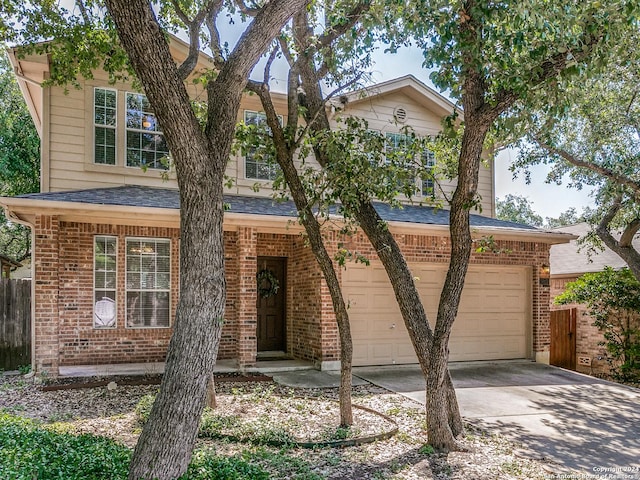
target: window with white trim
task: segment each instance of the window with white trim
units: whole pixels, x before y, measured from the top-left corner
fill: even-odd
[[[110,236],[94,236],[94,312],[93,319],[95,328],[114,328],[116,325],[116,294],[117,272],[117,238]]]
[[[271,181],[275,180],[280,172],[280,168],[273,158],[258,154],[256,149],[249,149],[245,156],[245,178],[249,179],[266,180]],[[245,110],[244,113],[244,121],[245,125],[253,125],[265,128],[269,132],[265,113]],[[279,117],[281,124],[282,122],[282,117]]]
[[[169,152],[164,136],[159,128],[158,121],[146,96],[139,93],[132,93],[126,92],[126,115],[125,119],[126,141],[126,166],[133,167],[143,167],[157,169],[167,169]]]
[[[116,165],[116,161],[117,101],[117,91],[112,89],[98,88],[94,88],[94,110],[93,114],[94,132],[94,164]]]
[[[421,182],[422,196],[427,197],[435,197],[435,188],[434,171],[436,162],[434,153],[429,150],[422,151],[422,158],[423,172]]]
[[[171,277],[170,273],[171,259],[170,251],[171,244],[169,239],[129,238],[126,241],[126,325],[130,328],[159,327],[170,327],[170,293]]]

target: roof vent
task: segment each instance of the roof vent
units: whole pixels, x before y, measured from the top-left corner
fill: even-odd
[[[405,123],[407,118],[407,112],[403,107],[399,106],[395,108],[394,112],[394,116],[395,120],[399,123]]]

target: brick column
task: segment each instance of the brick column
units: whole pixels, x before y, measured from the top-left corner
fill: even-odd
[[[35,311],[35,317],[33,322],[35,338],[35,357],[33,361],[37,373],[45,373],[52,376],[57,376],[59,372],[59,308],[58,304],[59,292],[59,226],[58,217],[52,216],[37,215],[35,221],[35,239],[33,248],[35,293],[34,299]]]
[[[549,364],[550,358],[550,291],[549,278],[541,279],[540,273],[542,265],[549,265],[549,249],[545,244],[546,250],[542,262],[533,267],[532,296],[533,296],[532,309],[533,337],[533,351],[536,362]]]
[[[257,348],[257,310],[256,306],[257,300],[256,278],[257,260],[257,231],[251,227],[239,227],[237,235],[238,273],[238,291],[237,318],[238,346],[238,365],[240,369],[255,364]]]

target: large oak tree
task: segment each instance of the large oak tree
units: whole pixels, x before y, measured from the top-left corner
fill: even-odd
[[[104,60],[104,66],[113,70],[122,65],[125,57],[117,47],[121,45],[154,110],[166,138],[176,170],[181,202],[180,295],[161,388],[134,452],[130,469],[130,479],[150,478],[166,479],[180,477],[187,469],[206,398],[207,385],[216,359],[224,315],[226,287],[224,272],[223,229],[223,185],[225,168],[230,155],[241,97],[251,71],[292,14],[305,6],[308,0],[272,0],[253,8],[253,18],[230,51],[221,39],[218,23],[228,10],[249,8],[241,2],[225,2],[218,0],[160,2],[153,6],[148,0],[105,0],[106,11],[101,10],[99,3],[78,1],[75,13],[69,12],[51,1],[33,5],[16,2],[13,11],[24,28],[22,40],[49,40],[34,47],[51,55],[54,68],[52,81],[72,81],[78,74],[86,76]],[[203,38],[212,54],[215,68],[202,78],[207,94],[206,120],[203,128],[193,108],[184,82],[196,67]],[[173,28],[186,30],[190,42],[188,56],[179,64],[171,57],[166,32]],[[113,26],[118,33],[114,39]]]

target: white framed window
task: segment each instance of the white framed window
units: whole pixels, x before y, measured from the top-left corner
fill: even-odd
[[[171,239],[135,238],[126,238],[126,327],[131,328],[165,328],[170,326],[171,250]]]
[[[408,139],[406,135],[398,133],[385,133],[386,140],[385,145],[385,152],[390,154],[400,152],[407,147]]]
[[[168,169],[166,159],[170,154],[163,134],[159,127],[157,119],[147,98],[144,94],[126,92],[125,128],[126,144],[126,167],[143,167],[155,169]]]
[[[117,270],[117,238],[110,236],[94,236],[94,307],[93,318],[94,328],[115,328],[117,315],[116,304]]]
[[[275,180],[280,172],[280,168],[274,159],[266,157],[257,153],[257,149],[249,149],[245,156],[245,178],[249,179],[266,180],[271,181]],[[259,112],[244,110],[244,121],[245,125],[253,125],[267,128],[266,114],[263,112]],[[280,124],[284,120],[279,116]]]
[[[436,163],[435,154],[429,150],[425,150],[422,154],[422,164],[424,169],[421,181],[422,196],[427,197],[435,197],[435,191],[434,170]]]
[[[108,165],[116,165],[117,133],[117,90],[94,87],[93,113],[94,135],[94,163]]]

